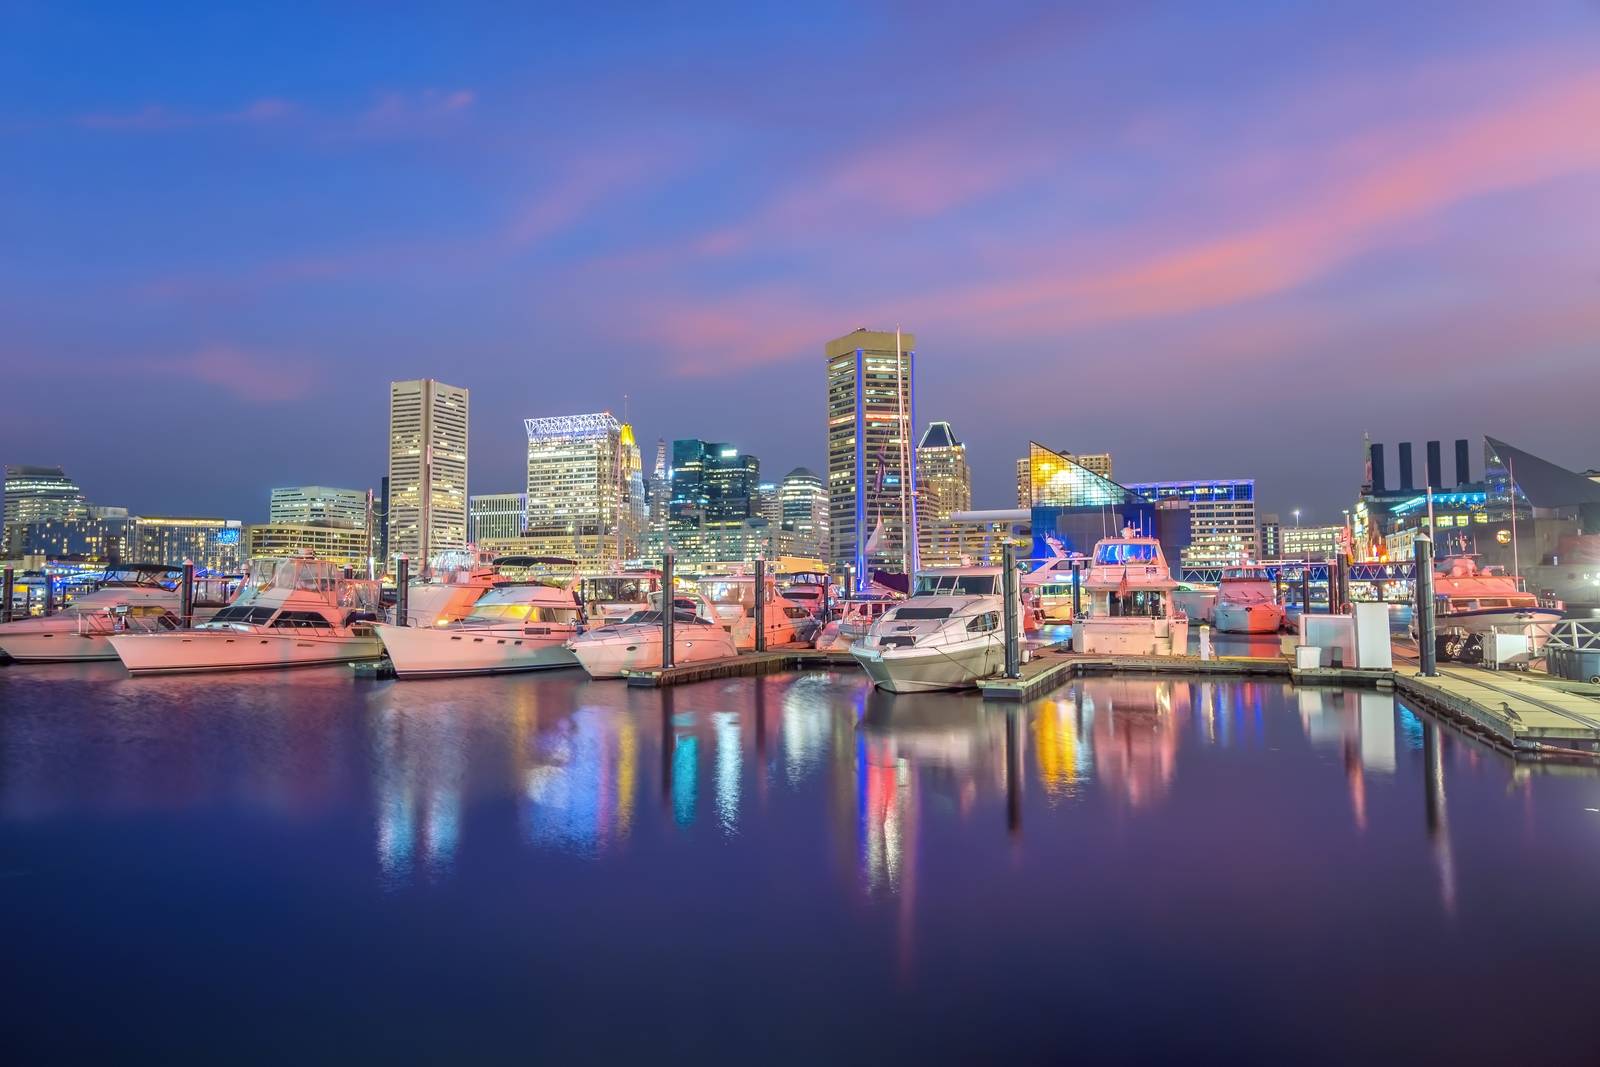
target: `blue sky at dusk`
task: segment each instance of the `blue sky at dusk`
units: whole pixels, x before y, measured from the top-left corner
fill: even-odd
[[[1360,481],[1360,432],[1386,442],[1492,434],[1576,468],[1600,465],[1600,10],[1593,0],[1517,4],[569,5],[553,8],[276,5],[238,11],[177,5],[0,3],[0,362],[5,367],[0,462],[64,464],[98,504],[263,519],[269,486],[304,483],[375,487],[386,460],[386,382],[431,375],[472,389],[472,491],[520,489],[525,417],[629,407],[648,457],[657,436],[727,440],[759,455],[768,474],[824,465],[823,342],[862,324],[917,333],[921,418],[948,418],[970,447],[979,506],[1010,506],[1014,461],[1031,437],[1065,449],[1113,452],[1119,479],[1257,477],[1265,508],[1331,522]]]

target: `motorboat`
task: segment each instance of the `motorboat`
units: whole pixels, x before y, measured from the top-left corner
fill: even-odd
[[[1218,632],[1238,634],[1271,634],[1279,632],[1285,623],[1286,611],[1277,599],[1274,581],[1268,569],[1263,566],[1226,567],[1222,572],[1211,616]]]
[[[467,616],[480,598],[507,580],[501,573],[500,560],[483,557],[473,551],[443,551],[430,562],[427,575],[409,581],[406,593],[406,618],[393,621],[407,627],[443,626]]]
[[[713,614],[707,617],[717,621],[732,634],[739,650],[755,649],[755,614],[756,582],[754,575],[703,576],[698,582],[699,592],[710,605]],[[821,627],[821,620],[805,606],[778,594],[774,577],[768,576],[765,582],[763,601],[765,648],[797,644],[810,644]]]
[[[580,632],[582,610],[570,584],[532,581],[500,584],[482,595],[464,618],[431,626],[378,625],[374,626],[398,677],[403,679],[455,675],[511,672],[576,666],[577,660],[566,645]]]
[[[1080,554],[1076,556],[1058,555],[1046,560],[1033,570],[1021,576],[1019,581],[1023,596],[1032,598],[1037,608],[1040,619],[1046,623],[1070,622],[1072,617],[1074,570],[1078,575],[1080,601],[1082,596],[1082,578],[1088,567],[1088,558]]]
[[[887,612],[903,601],[903,596],[850,597],[834,603],[831,608],[838,614],[824,623],[815,641],[814,648],[824,651],[847,651],[855,641],[865,636],[873,625]]]
[[[192,629],[150,634],[112,634],[107,638],[127,669],[134,674],[231,671],[339,663],[379,658],[383,650],[373,625],[379,617],[380,597],[378,582],[344,577],[343,568],[309,553],[276,562],[269,577],[255,573],[232,603]]]
[[[174,629],[179,626],[180,594],[175,586],[182,572],[157,564],[126,564],[109,567],[92,591],[76,595],[65,609],[47,616],[24,618],[0,625],[0,651],[17,662],[113,660],[118,656],[107,639],[113,633],[145,630]],[[195,609],[197,617],[210,616],[216,606]]]
[[[597,679],[621,677],[632,671],[660,667],[662,663],[662,610],[657,606],[637,611],[621,622],[602,626],[578,635],[567,646],[590,676]],[[683,605],[693,603],[692,599],[675,597],[673,605],[673,663],[679,665],[736,657],[738,651],[732,633],[721,624]]]
[[[877,687],[896,693],[971,687],[1004,669],[1004,608],[1000,567],[958,567],[918,572],[910,597],[883,614],[849,650]],[[1019,600],[1017,625],[1020,636],[1022,622]]]
[[[1213,622],[1218,586],[1209,584],[1179,581],[1171,593],[1173,605],[1192,622]]]
[[[1124,528],[1122,536],[1102,539],[1095,547],[1085,585],[1088,596],[1084,612],[1073,621],[1072,648],[1079,653],[1125,655],[1184,655],[1187,651],[1189,620],[1173,603],[1171,595],[1176,586],[1158,539],[1137,535],[1131,528]]]
[[[646,607],[661,588],[661,572],[657,570],[632,570],[585,577],[580,581],[579,594],[586,618],[599,625],[619,623]]]
[[[1467,634],[1485,634],[1497,629],[1518,628],[1524,630],[1531,626],[1556,622],[1564,616],[1561,611],[1541,605],[1536,595],[1522,590],[1520,578],[1506,573],[1503,568],[1477,565],[1476,558],[1470,555],[1454,555],[1441,559],[1434,575],[1435,621],[1438,631],[1457,631]]]

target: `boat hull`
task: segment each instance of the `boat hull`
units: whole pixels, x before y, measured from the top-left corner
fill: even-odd
[[[375,628],[398,677],[404,679],[473,674],[488,674],[564,668],[578,665],[578,660],[566,646],[570,632],[530,635],[523,629],[430,629],[379,624]]]
[[[1436,626],[1438,630],[1457,629],[1472,633],[1487,633],[1497,629],[1503,630],[1557,622],[1563,618],[1562,612],[1547,608],[1523,608],[1519,609],[1492,608],[1461,612],[1441,612],[1436,617]]]
[[[79,633],[71,630],[24,633],[0,634],[0,652],[19,663],[98,661],[115,660],[118,656],[103,634]]]
[[[1267,603],[1251,603],[1247,604],[1218,602],[1213,610],[1213,623],[1219,632],[1238,634],[1272,634],[1281,631],[1285,618],[1284,609],[1279,605]]]
[[[853,645],[849,650],[877,688],[896,693],[972,688],[981,680],[999,672],[1004,666],[1004,639],[985,638],[953,645],[892,648],[870,648],[862,644]]]
[[[126,668],[133,674],[222,672],[324,665],[378,659],[384,649],[376,634],[364,631],[348,635],[284,634],[217,630],[151,635],[114,635],[108,639]]]
[[[661,666],[662,639],[658,628],[651,628],[650,632],[621,635],[608,635],[600,640],[580,638],[569,646],[577,661],[593,679],[620,678],[633,671],[654,669]],[[674,640],[674,665],[681,665],[732,658],[738,654],[731,636],[718,628],[716,633],[687,637],[678,632]]]

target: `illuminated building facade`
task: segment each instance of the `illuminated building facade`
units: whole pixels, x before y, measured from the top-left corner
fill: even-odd
[[[1339,553],[1343,529],[1342,525],[1322,525],[1318,526],[1288,526],[1281,529],[1281,557],[1263,557],[1311,561],[1324,561],[1336,559]]]
[[[1262,515],[1259,526],[1258,543],[1260,547],[1260,557],[1264,560],[1274,560],[1283,558],[1282,524],[1279,517],[1275,512]]]
[[[916,448],[916,478],[919,522],[943,522],[955,513],[971,509],[971,474],[967,459],[966,446],[956,437],[950,424],[944,421],[936,421],[929,424]]]
[[[609,412],[525,419],[528,445],[525,530],[516,550],[529,554],[567,557],[586,569],[607,568],[636,557],[646,512],[640,457],[631,426],[619,423]]]
[[[306,523],[274,522],[245,526],[245,541],[248,558],[286,558],[309,550],[318,557],[356,570],[364,576],[372,546],[366,530],[331,521]]]
[[[412,560],[426,562],[441,551],[465,549],[467,541],[467,506],[469,391],[430,379],[391,382],[390,390],[388,545],[389,558],[403,554]]]
[[[909,436],[915,421],[915,338],[913,334],[861,329],[825,344],[828,426],[829,562],[841,571],[849,569],[858,585],[864,585],[873,569],[914,570],[917,564],[915,539],[907,534],[916,526],[915,451]]]
[[[1126,526],[1160,539],[1167,560],[1177,560],[1190,541],[1189,507],[1183,500],[1154,501],[1080,465],[1066,455],[1032,441],[1030,445],[1028,481],[1034,558],[1046,558],[1056,551],[1089,554],[1100,538],[1117,535]]]
[[[0,546],[14,554],[18,553],[13,542],[20,527],[52,520],[87,518],[89,511],[80,487],[59,467],[7,465],[4,478],[3,534],[0,538]]]
[[[1190,541],[1180,556],[1182,566],[1195,568],[1239,565],[1259,558],[1253,479],[1218,480],[1134,483],[1126,488],[1153,501],[1182,501],[1187,503],[1190,523]]]
[[[1105,479],[1113,479],[1111,453],[1075,454],[1067,452],[1054,453]],[[1022,508],[1030,508],[1033,504],[1032,479],[1032,457],[1030,451],[1030,455],[1017,459],[1016,467],[1017,507]]]
[[[365,530],[367,525],[368,494],[365,490],[343,489],[320,486],[297,486],[271,489],[268,521],[272,523],[307,524],[333,524]]]
[[[802,466],[788,472],[781,483],[779,490],[782,512],[781,526],[786,535],[787,552],[811,559],[827,560],[829,552],[829,498],[822,479],[814,472]]]
[[[125,513],[119,516],[102,516],[88,515],[72,518],[59,518],[18,525],[13,534],[11,555],[18,557],[39,556],[54,559],[77,557],[92,561],[121,562],[132,521]]]
[[[1026,508],[1000,511],[960,512],[936,521],[926,520],[919,522],[919,554],[922,568],[965,566],[1001,566],[1004,547],[1007,543],[1017,546],[1019,559],[1029,557],[1031,550],[1031,511]]]
[[[491,539],[515,538],[522,535],[526,521],[527,493],[477,494],[469,497],[468,532],[469,541],[475,544]]]
[[[242,522],[238,520],[206,517],[176,517],[142,516],[133,520],[129,536],[130,544],[124,548],[123,561],[161,564],[177,567],[186,559],[192,560],[199,569],[216,573],[239,574],[245,558]]]
[[[744,562],[771,550],[769,525],[760,511],[759,460],[728,444],[691,439],[673,441],[670,477],[671,493],[667,526],[667,541],[676,549],[680,565],[693,568],[720,562]]]

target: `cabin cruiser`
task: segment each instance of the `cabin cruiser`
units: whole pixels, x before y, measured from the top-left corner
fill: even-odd
[[[177,629],[179,625],[180,595],[175,586],[182,573],[172,568],[151,563],[111,566],[92,591],[75,596],[66,609],[47,616],[20,619],[0,625],[0,651],[17,662],[113,660],[118,656],[107,639],[113,633]],[[196,618],[205,618],[216,610],[215,605],[196,609]]]
[[[343,578],[343,568],[308,553],[276,562],[269,577],[255,572],[232,603],[192,629],[150,634],[114,634],[107,638],[130,673],[225,671],[327,664],[379,658],[383,648],[371,624],[379,618],[380,595],[377,581]]]
[[[656,570],[634,570],[582,578],[579,587],[579,595],[586,617],[596,624],[620,623],[638,611],[645,609],[661,589],[661,572]]]
[[[1218,589],[1216,585],[1179,581],[1171,593],[1171,598],[1175,608],[1183,613],[1191,622],[1213,622]]]
[[[918,572],[909,598],[897,604],[872,625],[866,635],[853,643],[849,650],[877,687],[897,693],[969,687],[1003,670],[1005,657],[1001,568],[991,567],[962,567]],[[1022,619],[1016,619],[1020,636]]]
[[[465,618],[428,626],[399,626],[379,623],[375,628],[398,677],[411,678],[533,670],[573,666],[578,662],[566,644],[580,632],[581,608],[569,584],[533,581],[500,584],[479,598]]]
[[[1265,566],[1242,566],[1223,569],[1211,616],[1218,632],[1237,634],[1270,634],[1279,632],[1285,621],[1285,609],[1277,600],[1273,578]]]
[[[756,582],[753,575],[705,576],[698,581],[699,592],[709,604],[713,614],[708,616],[732,633],[738,650],[755,649],[755,608]],[[809,644],[821,627],[821,620],[802,605],[778,595],[774,578],[768,575],[765,584],[763,604],[764,612],[765,648],[795,644]]]
[[[619,678],[631,671],[660,667],[662,663],[662,613],[658,604],[637,611],[622,622],[604,625],[575,637],[567,646],[592,678]],[[736,657],[738,651],[732,634],[721,624],[696,611],[694,605],[705,603],[696,598],[673,597],[673,663],[679,665]]]
[[[847,651],[855,641],[865,636],[872,626],[887,612],[903,601],[901,596],[849,597],[832,605],[837,615],[825,622],[816,639],[814,648],[824,651]]]
[[[1031,598],[1037,608],[1039,618],[1046,623],[1070,622],[1072,618],[1074,567],[1078,568],[1079,596],[1082,597],[1082,578],[1088,567],[1088,558],[1080,554],[1075,556],[1059,555],[1046,560],[1039,566],[1019,579],[1024,598]]]
[[[1087,600],[1084,613],[1073,621],[1072,648],[1077,653],[1136,655],[1182,655],[1187,653],[1188,618],[1173,605],[1171,594],[1176,586],[1158,540],[1137,535],[1130,527],[1119,537],[1101,539],[1095,547],[1085,585]]]
[[[1487,633],[1497,628],[1513,628],[1555,622],[1562,618],[1561,611],[1541,606],[1534,595],[1523,590],[1519,578],[1505,573],[1503,568],[1479,567],[1472,555],[1459,555],[1442,558],[1434,576],[1435,620],[1438,631],[1456,630],[1469,634]]]

